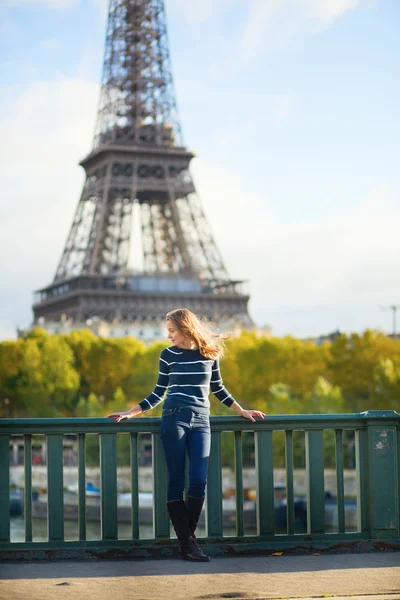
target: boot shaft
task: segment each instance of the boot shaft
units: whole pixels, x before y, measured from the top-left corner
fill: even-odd
[[[167,507],[169,515],[171,521],[178,539],[181,541],[186,541],[192,534],[192,532],[189,523],[188,512],[184,500],[168,501],[167,503]]]
[[[188,496],[186,498],[186,506],[188,515],[189,525],[193,535],[196,530],[197,526],[204,503],[205,498],[204,496],[200,497]]]

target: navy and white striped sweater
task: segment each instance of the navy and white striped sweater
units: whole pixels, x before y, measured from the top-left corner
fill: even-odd
[[[219,359],[206,359],[198,350],[188,350],[173,346],[163,350],[160,355],[158,380],[153,392],[143,400],[139,404],[144,412],[153,408],[165,399],[165,409],[188,407],[203,412],[209,412],[210,404],[208,397],[210,388],[212,392],[220,402],[230,407],[234,400],[224,386],[219,367]]]

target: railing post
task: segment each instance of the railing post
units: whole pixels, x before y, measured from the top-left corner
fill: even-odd
[[[400,415],[394,411],[368,411],[363,414],[366,420],[367,440],[369,516],[370,524],[370,535],[372,539],[394,538],[399,536],[399,488],[398,441],[398,434],[397,430],[400,424]]]

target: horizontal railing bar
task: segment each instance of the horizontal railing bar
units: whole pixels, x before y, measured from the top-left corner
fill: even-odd
[[[267,415],[264,420],[257,420],[254,424],[238,416],[211,416],[211,425],[215,431],[237,431],[295,429],[363,429],[367,423],[366,417],[380,422],[398,421],[400,426],[400,414],[393,411],[369,411],[362,413],[355,413],[327,415],[323,414],[279,415]],[[76,418],[54,419],[1,419],[0,424],[0,433],[11,435],[28,433],[33,434],[56,433],[114,433],[132,431],[140,433],[154,433],[158,431],[161,417],[131,419],[125,422],[115,423],[112,419],[102,418]]]
[[[213,544],[220,542],[229,544],[230,545],[235,543],[258,544],[265,542],[272,543],[276,545],[288,543],[297,543],[301,542],[303,546],[312,545],[316,542],[355,541],[369,539],[369,536],[360,532],[347,532],[342,534],[336,533],[314,534],[311,539],[303,533],[293,534],[294,535],[280,534],[258,536],[252,535],[241,537],[222,537],[202,538],[201,543],[202,547],[208,543]],[[40,550],[45,549],[58,548],[71,549],[75,548],[80,549],[100,547],[106,548],[133,548],[132,540],[128,539],[120,540],[99,540],[80,541],[78,540],[56,541],[12,542],[8,543],[0,542],[0,551],[32,549]],[[139,544],[135,544],[136,547],[154,546],[155,539],[141,539]],[[174,546],[177,540],[157,540],[157,546],[161,546],[164,542],[167,546]]]

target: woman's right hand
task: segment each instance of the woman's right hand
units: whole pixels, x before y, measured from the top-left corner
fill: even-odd
[[[117,423],[123,420],[127,420],[133,417],[134,415],[131,414],[130,411],[125,411],[127,412],[116,412],[108,415],[107,418],[114,418],[116,422]]]

